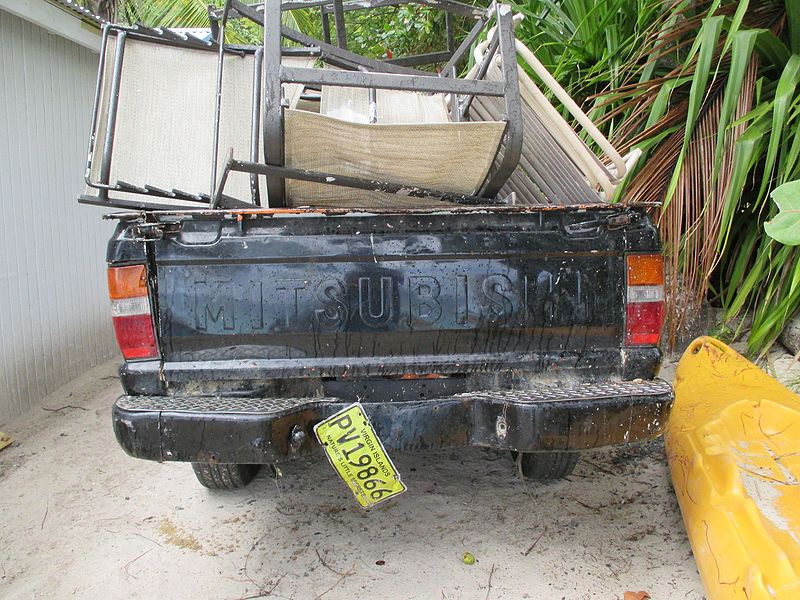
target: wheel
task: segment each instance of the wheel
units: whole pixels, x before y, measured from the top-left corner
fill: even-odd
[[[229,464],[221,463],[217,464],[201,463],[192,463],[193,470],[198,481],[205,487],[210,489],[227,490],[241,489],[248,485],[260,470],[261,465],[253,464]]]
[[[547,451],[541,452],[521,453],[521,457],[515,451],[511,454],[518,463],[518,467],[523,477],[535,481],[548,481],[560,479],[566,477],[572,473],[580,457],[580,453],[572,451]]]

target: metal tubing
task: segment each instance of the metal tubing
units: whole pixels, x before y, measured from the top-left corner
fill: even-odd
[[[368,88],[369,110],[369,123],[376,124],[378,120],[377,113],[377,93],[375,88]]]
[[[113,69],[106,127],[102,157],[100,175],[100,183],[108,186],[109,184],[118,105],[120,84],[126,37],[127,33],[123,31],[118,34],[115,49],[114,65]],[[100,192],[101,197],[107,197],[107,193]]]
[[[219,34],[219,21],[215,14],[212,4],[209,4],[207,8],[212,39],[216,39]]]
[[[375,59],[370,59],[350,51],[342,49],[330,44],[324,43],[317,39],[304,34],[287,26],[281,26],[281,34],[288,39],[306,46],[316,46],[320,48],[323,60],[335,65],[331,58],[356,66],[364,66],[371,70],[380,72],[413,75],[428,75],[428,72],[410,68]]]
[[[229,171],[264,174],[268,177],[277,175],[281,177],[329,185],[340,186],[421,198],[439,199],[443,201],[467,205],[483,205],[498,204],[497,200],[468,195],[437,191],[428,188],[341,175],[335,175],[300,169],[290,167],[230,160],[226,166],[218,193],[221,194],[225,180]]]
[[[120,191],[136,193],[148,194],[148,188],[139,186],[119,180],[116,183],[116,189]],[[164,191],[157,188],[151,188],[153,195],[162,196],[166,194],[162,192]],[[165,197],[172,197],[170,195]]]
[[[281,65],[281,11],[280,0],[265,0],[263,20],[264,36],[264,75],[263,126],[265,163],[275,166],[282,166],[284,158],[284,144]],[[267,175],[268,205],[272,208],[285,206],[285,183],[283,177],[273,172]],[[242,4],[237,0],[232,0],[237,4]]]
[[[232,157],[227,163],[223,171],[222,177],[220,179],[219,186],[213,194],[211,199],[210,206],[212,209],[218,207],[220,203],[223,193],[226,184],[230,173],[231,172],[230,165],[233,161]]]
[[[230,8],[230,0],[226,0],[218,30],[218,55],[214,121],[214,126],[212,150],[212,163],[209,194],[213,195],[216,188],[216,184],[219,144],[219,136],[221,112],[221,103],[223,79],[224,53],[224,40],[227,21]]]
[[[366,58],[358,54],[321,41],[287,26],[281,26],[280,33],[284,37],[305,46],[318,47],[322,53],[323,59],[334,64],[328,57],[339,60],[349,65],[362,66],[381,72],[420,75],[427,75],[428,73],[378,60]],[[261,13],[251,6],[244,4],[239,0],[230,0],[232,8],[236,10],[239,14],[262,26],[265,26]],[[272,3],[281,0],[265,0],[268,7]]]
[[[253,86],[252,103],[251,130],[251,149],[250,160],[253,162],[259,162],[261,97],[262,92],[261,87],[263,60],[263,48],[259,48],[256,52],[254,58]],[[262,206],[260,195],[258,174],[251,174],[250,179],[251,193],[253,204],[258,206]]]
[[[136,210],[176,210],[175,204],[170,202],[160,203],[156,200],[137,200],[118,198],[110,198],[106,201],[87,195],[80,195],[77,201],[82,204],[105,206],[111,205],[115,207]],[[222,197],[218,205],[210,205],[208,196],[203,195],[202,205],[186,207],[188,211],[207,210],[210,208],[240,208],[242,209],[253,208],[251,204],[243,202],[239,200],[225,196]]]
[[[413,67],[414,66],[435,64],[447,61],[452,54],[448,51],[442,51],[438,52],[434,52],[400,57],[397,58],[387,59],[381,62],[384,62],[396,65]]]
[[[191,194],[177,190],[168,191],[151,185],[146,184],[142,187],[122,181],[118,180],[110,190],[144,194],[168,198],[185,199],[198,202],[207,202],[209,197],[207,194]]]
[[[386,73],[322,70],[283,66],[281,70],[281,81],[289,83],[318,84],[336,86],[403,90],[438,93],[455,93],[504,97],[507,89],[503,82],[444,78],[436,76],[411,76]]]
[[[505,90],[505,119],[508,124],[505,135],[503,155],[502,160],[490,179],[481,191],[481,195],[492,197],[496,195],[519,163],[523,141],[522,108],[519,89],[516,47],[513,29],[513,15],[511,9],[508,5],[497,5],[497,12],[498,34]]]
[[[319,47],[282,47],[281,52],[283,57],[319,57],[321,54]]]
[[[166,34],[167,29],[156,28],[152,28],[139,24],[131,26],[125,26],[116,24],[111,26],[115,31],[125,31],[131,39],[142,39],[147,41],[175,47],[179,47],[184,48],[188,47],[206,50],[217,51],[217,41],[209,41],[207,42],[193,36],[188,36],[184,37]]]
[[[104,73],[106,53],[106,47],[111,26],[107,23],[102,26],[102,31],[99,62],[97,80],[92,116],[90,133],[84,177],[85,183],[89,186],[93,186],[91,179],[91,172],[93,161],[93,155],[96,142],[99,108],[104,80]]]
[[[321,11],[322,25],[323,39],[327,44],[331,44],[332,39],[331,38],[330,19],[328,14],[323,8]]]
[[[562,196],[561,188],[555,183],[558,178],[550,164],[554,156],[549,156],[547,161],[543,161],[534,166],[523,153],[519,162],[529,179],[534,182],[545,196],[554,200]],[[472,109],[485,120],[496,120],[501,117],[496,110],[487,103],[483,103],[479,100],[473,104]],[[547,140],[537,138],[525,141],[534,144],[548,156],[553,151],[548,145]]]
[[[491,41],[483,58],[476,71],[475,80],[483,80],[487,72],[490,65],[490,62],[494,57],[499,47],[499,38],[495,37]],[[470,95],[463,98],[458,99],[459,109],[462,117],[467,115],[474,98],[474,95]]]
[[[166,39],[181,43],[188,42],[188,37],[183,34],[179,34],[166,27],[159,28],[162,37]],[[227,3],[226,8],[223,12],[223,19],[226,20],[227,10]]]
[[[198,199],[199,197],[195,195],[173,188],[171,192],[177,200],[178,199],[193,201],[201,201],[205,202],[205,200]]]
[[[175,203],[160,203],[156,201],[144,200],[137,200],[118,198],[111,198],[104,200],[99,197],[87,195],[82,195],[78,197],[78,204],[102,206],[106,207],[110,205],[118,208],[129,209],[138,211],[143,210],[164,210],[175,209]]]
[[[454,30],[453,17],[452,13],[446,11],[445,16],[445,23],[447,46],[447,50],[451,55],[456,49],[455,45]]]
[[[374,124],[378,122],[377,109],[377,92],[376,88],[371,87],[367,88],[368,96],[368,121],[370,124]],[[362,67],[360,70],[363,71],[367,71]]]
[[[484,29],[487,21],[483,17],[479,19],[459,46],[453,53],[450,59],[443,68],[442,72],[443,76],[447,77],[451,76],[451,71],[454,71],[457,66],[462,60]]]
[[[449,110],[450,114],[450,117],[453,122],[460,122],[463,120],[458,101],[458,94],[451,94],[449,97],[450,106]],[[453,71],[455,70],[453,67]]]
[[[452,54],[449,60],[442,69],[441,76],[456,79],[457,75],[457,68],[474,43],[483,31],[487,22],[485,18],[479,18],[473,27],[460,45]],[[463,121],[465,111],[462,111],[458,94],[452,94],[450,100],[450,112],[451,120],[455,122]]]
[[[333,0],[334,14],[334,18],[336,30],[337,44],[339,48],[346,50],[347,46],[346,32],[343,7],[342,4],[342,0]]]
[[[173,199],[176,198],[175,193],[152,185],[145,184],[144,190],[147,194],[152,193],[156,195]]]

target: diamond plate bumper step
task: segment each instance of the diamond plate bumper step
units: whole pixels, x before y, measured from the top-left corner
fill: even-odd
[[[673,398],[671,385],[657,379],[650,381],[613,382],[567,386],[539,384],[524,390],[502,391],[477,391],[416,401],[361,402],[388,451],[468,446],[480,446],[521,451],[552,450],[578,450],[655,438],[661,433]],[[271,463],[313,451],[311,430],[316,423],[352,403],[337,397],[284,398],[121,396],[113,407],[114,430],[122,447],[133,456],[150,460],[239,463]],[[292,445],[291,438],[301,430],[303,443]]]

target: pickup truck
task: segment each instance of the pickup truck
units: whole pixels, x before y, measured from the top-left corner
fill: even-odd
[[[664,312],[663,265],[657,232],[643,210],[610,205],[596,208],[493,207],[367,212],[342,209],[260,209],[144,211],[113,214],[118,224],[108,247],[108,279],[116,335],[125,361],[119,371],[124,393],[113,406],[113,426],[120,445],[132,456],[148,460],[191,462],[201,484],[226,490],[247,485],[261,465],[275,463],[314,451],[313,425],[354,402],[362,403],[387,451],[478,446],[514,452],[523,476],[536,480],[559,478],[570,474],[582,450],[656,438],[662,431],[673,399],[670,385],[656,378],[660,365],[659,341]]]
[[[79,201],[123,210],[107,251],[109,289],[115,332],[125,361],[119,371],[124,391],[112,409],[118,443],[132,456],[149,460],[191,462],[202,485],[225,489],[245,486],[261,466],[323,449],[339,473],[368,477],[373,456],[395,488],[373,489],[379,478],[350,486],[364,507],[405,489],[378,452],[476,446],[513,452],[521,475],[538,481],[564,477],[572,471],[582,450],[649,439],[661,434],[672,400],[671,386],[657,378],[664,307],[664,266],[657,232],[643,205],[614,203],[616,188],[641,154],[635,148],[622,157],[513,32],[520,19],[507,4],[478,7],[451,0],[397,0],[389,4],[419,4],[445,11],[446,50],[380,60],[348,50],[345,13],[382,8],[382,0],[247,3],[227,0],[222,8],[209,10],[212,40],[141,26],[105,25],[85,175],[88,191]],[[313,38],[286,25],[281,13],[311,6],[319,8],[324,39]],[[229,45],[224,31],[229,18],[263,28],[263,45]],[[348,434],[324,442],[320,431],[347,424],[353,410],[368,439]],[[563,105],[586,135],[580,135],[549,101],[529,72]],[[362,455],[346,464],[333,460],[357,449]],[[336,22],[336,45],[331,38],[330,17]]]

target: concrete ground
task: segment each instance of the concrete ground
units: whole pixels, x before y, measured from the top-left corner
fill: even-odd
[[[110,425],[110,406],[120,390],[111,361],[76,379],[18,421],[1,425],[17,442],[0,453],[0,598],[107,598],[232,599],[261,598],[328,599],[358,598],[425,599],[622,599],[625,591],[648,591],[653,599],[703,599],[703,592],[672,490],[661,442],[590,452],[568,480],[549,484],[524,483],[517,478],[510,457],[481,449],[394,454],[393,458],[410,491],[370,513],[360,509],[322,456],[285,464],[276,479],[265,471],[244,492],[213,492],[199,486],[188,464],[156,464],[130,458],[117,447]],[[461,561],[464,551],[478,558],[473,566]]]

